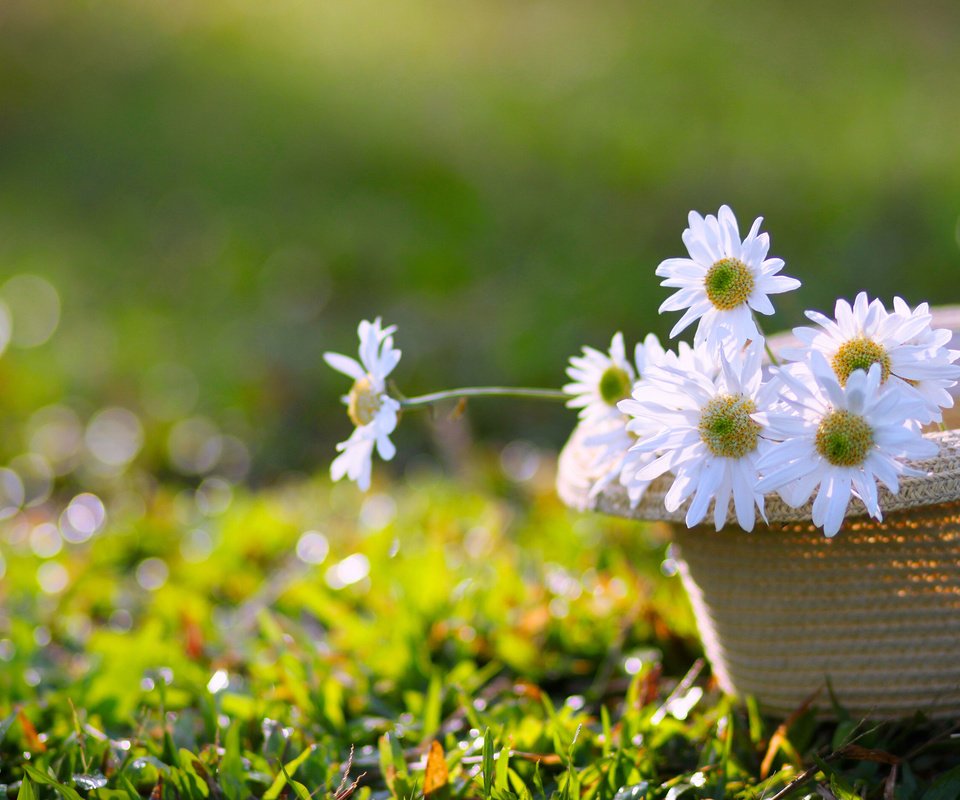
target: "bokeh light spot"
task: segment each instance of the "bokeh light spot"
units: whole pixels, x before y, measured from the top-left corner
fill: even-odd
[[[58,528],[53,523],[41,523],[33,528],[30,533],[29,540],[30,548],[38,558],[52,558],[61,551],[63,544]]]
[[[214,546],[213,541],[209,534],[206,530],[198,528],[190,532],[182,541],[180,547],[181,554],[184,559],[191,563],[200,563],[207,559],[213,551]]]
[[[72,543],[81,543],[88,540],[101,529],[105,521],[106,515],[105,507],[99,497],[90,493],[82,493],[74,498],[63,512],[60,519],[60,531],[65,540]]]
[[[206,516],[217,516],[227,511],[233,501],[233,487],[229,482],[217,477],[210,477],[202,481],[196,492],[195,499],[198,510]]]
[[[166,583],[169,576],[169,569],[166,563],[162,559],[153,557],[144,560],[138,565],[135,573],[138,584],[144,589],[148,591],[155,591],[159,589]]]
[[[194,417],[179,422],[171,429],[168,439],[168,452],[171,463],[180,472],[187,475],[200,475],[210,472],[216,465],[222,453],[223,445],[222,438],[218,429],[211,421],[203,417]]]
[[[18,474],[12,470],[5,468],[0,468],[0,520],[12,517],[18,512],[25,499],[25,490],[22,482]]]
[[[60,297],[55,287],[47,280],[37,275],[29,274],[21,274],[10,278],[0,289],[0,296],[9,308],[12,319],[12,333],[10,337],[13,344],[18,347],[29,348],[41,345],[50,339],[59,325],[61,308]]]
[[[91,420],[86,430],[85,441],[88,449],[95,458],[109,467],[121,468],[127,466],[138,454],[143,444],[144,438],[143,428],[137,416],[125,408],[111,407],[98,412]]]
[[[319,564],[326,560],[329,553],[329,543],[326,536],[322,533],[312,530],[304,533],[299,539],[296,546],[296,552],[299,559],[304,562],[310,564]]]
[[[327,584],[334,589],[341,589],[359,582],[369,575],[370,565],[368,558],[364,554],[354,553],[328,569],[325,576]]]
[[[52,469],[46,459],[37,454],[28,453],[16,457],[10,462],[9,466],[19,477],[24,488],[24,506],[29,507],[37,506],[45,502],[49,497],[52,490],[54,477]]]
[[[64,475],[76,468],[83,445],[83,426],[77,413],[66,406],[52,405],[40,409],[32,415],[27,425],[27,439],[30,450],[46,459],[56,475]]]
[[[374,493],[365,498],[360,510],[360,521],[363,528],[372,532],[381,530],[391,523],[397,514],[397,504],[391,495],[384,493]]]
[[[57,562],[50,561],[43,564],[37,569],[37,580],[42,591],[47,594],[57,594],[63,591],[67,587],[69,580],[69,575],[65,567]]]
[[[1,356],[9,345],[12,333],[12,318],[9,310],[5,303],[0,300],[0,354]]]
[[[520,483],[531,480],[536,474],[541,464],[541,458],[539,452],[535,446],[529,442],[519,440],[510,443],[503,448],[500,459],[503,472],[510,480]]]

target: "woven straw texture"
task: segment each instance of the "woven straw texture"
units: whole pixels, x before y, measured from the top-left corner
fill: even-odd
[[[593,497],[595,453],[583,443],[583,432],[576,430],[560,456],[557,485],[561,499],[571,507],[635,519],[672,522],[680,572],[695,613],[707,656],[722,687],[731,694],[751,694],[771,713],[789,714],[816,690],[823,690],[818,705],[825,716],[831,713],[827,682],[850,714],[877,719],[903,717],[921,710],[934,718],[960,718],[960,429],[925,434],[940,446],[936,458],[913,464],[926,474],[902,480],[899,494],[879,491],[884,522],[871,521],[859,501],[850,502],[845,524],[831,541],[810,523],[811,504],[794,510],[772,495],[767,497],[766,513],[770,523],[747,533],[732,525],[719,532],[705,526],[688,530],[683,523],[686,507],[667,513],[662,500],[673,479],[668,474],[650,486],[641,503],[632,508],[624,490],[615,483]],[[935,310],[934,326],[960,331],[960,307]],[[770,339],[775,351],[791,341],[788,335]]]
[[[866,519],[848,521],[836,538],[829,540],[811,525],[795,524],[776,529],[762,527],[751,534],[732,527],[716,533],[712,528],[673,526],[681,574],[697,619],[704,646],[722,688],[733,694],[753,694],[768,711],[789,714],[817,689],[824,689],[817,705],[828,707],[827,679],[842,704],[855,716],[884,719],[911,715],[918,709],[938,718],[960,716],[960,502],[892,514],[881,523]]]

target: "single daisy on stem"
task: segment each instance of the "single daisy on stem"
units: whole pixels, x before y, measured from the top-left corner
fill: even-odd
[[[720,340],[720,328],[728,328],[738,341],[758,340],[762,337],[754,317],[754,312],[770,316],[774,311],[768,296],[796,289],[801,285],[797,279],[776,274],[785,266],[783,259],[767,257],[770,243],[768,234],[759,232],[762,217],[756,219],[745,238],[741,240],[737,221],[731,209],[724,204],[717,214],[704,217],[694,211],[689,212],[689,227],[683,232],[682,239],[689,253],[689,258],[671,258],[659,263],[655,273],[664,279],[660,285],[679,289],[660,306],[660,312],[686,310],[669,335],[673,338],[695,321],[699,320],[695,338],[695,345],[707,342],[715,346]]]
[[[379,316],[372,323],[365,320],[359,324],[359,361],[347,356],[330,352],[324,353],[324,360],[334,369],[354,379],[353,387],[343,399],[347,406],[347,414],[356,427],[350,437],[336,446],[340,455],[331,463],[331,477],[336,481],[346,476],[365,491],[370,488],[372,459],[374,448],[383,460],[391,460],[397,450],[388,436],[396,429],[401,404],[387,393],[386,378],[401,359],[401,351],[394,347],[392,335],[397,326],[382,328]]]
[[[807,362],[791,364],[776,371],[775,382],[783,383],[782,403],[774,409],[753,416],[766,427],[768,437],[778,440],[758,461],[762,477],[756,489],[761,492],[777,491],[788,505],[798,507],[806,503],[819,485],[812,509],[812,520],[829,538],[835,535],[842,525],[851,497],[858,497],[873,518],[882,519],[877,486],[878,481],[895,494],[899,490],[899,476],[924,474],[906,465],[905,459],[921,460],[937,455],[938,445],[922,436],[915,420],[924,410],[921,401],[894,390],[883,390],[883,364],[873,362],[867,371],[855,368],[842,383],[821,352],[813,350]]]
[[[372,457],[375,450],[385,462],[395,457],[396,449],[389,437],[396,428],[401,410],[431,409],[442,403],[477,397],[510,397],[556,401],[568,399],[568,395],[560,390],[501,386],[466,387],[435,392],[415,397],[404,397],[396,390],[396,397],[390,393],[386,379],[399,362],[402,352],[393,346],[394,325],[383,329],[379,316],[372,322],[364,320],[359,325],[359,361],[351,357],[331,352],[323,354],[328,366],[354,379],[354,383],[347,395],[342,398],[347,407],[347,413],[355,427],[350,437],[337,445],[338,456],[331,465],[331,475],[334,481],[346,477],[357,483],[360,489],[368,491],[371,481]]]

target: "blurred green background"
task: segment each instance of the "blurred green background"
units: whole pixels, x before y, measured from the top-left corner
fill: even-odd
[[[0,431],[4,456],[59,447],[105,408],[100,440],[135,446],[144,433],[116,408],[131,410],[146,428],[146,455],[183,473],[203,473],[213,462],[233,463],[231,477],[323,468],[350,426],[337,403],[347,381],[321,364],[323,350],[354,351],[357,320],[379,314],[399,326],[404,358],[395,376],[406,393],[487,382],[558,386],[568,357],[586,343],[601,347],[618,328],[633,342],[650,330],[665,335],[675,319],[655,315],[665,296],[652,271],[660,259],[681,253],[686,211],[732,204],[744,227],[763,213],[774,248],[805,286],[780,300],[771,330],[800,322],[803,308],[825,308],[857,291],[943,303],[958,301],[960,186],[959,7],[956,3],[562,2],[169,2],[65,2],[6,0],[0,5],[0,293],[13,313],[13,341],[0,363]],[[560,446],[572,415],[557,407],[491,403],[472,406],[469,423],[491,441],[529,440],[542,447]],[[424,426],[403,425],[398,433],[402,459],[425,446]]]

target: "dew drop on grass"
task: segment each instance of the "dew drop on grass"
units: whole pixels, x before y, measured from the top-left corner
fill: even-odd
[[[223,669],[218,669],[213,675],[207,683],[207,691],[212,694],[216,694],[228,688],[230,682],[228,672]]]
[[[639,673],[643,666],[643,659],[632,656],[625,659],[624,664],[624,671],[629,675],[635,675]]]
[[[584,708],[586,701],[582,695],[573,695],[568,697],[564,705],[574,711],[578,711]]]
[[[643,800],[649,788],[649,784],[645,781],[634,785],[623,787],[617,791],[613,800]],[[642,736],[641,741],[642,744]]]
[[[73,777],[74,784],[80,789],[87,791],[104,788],[108,781],[106,777],[98,772],[94,774],[74,774]]]

